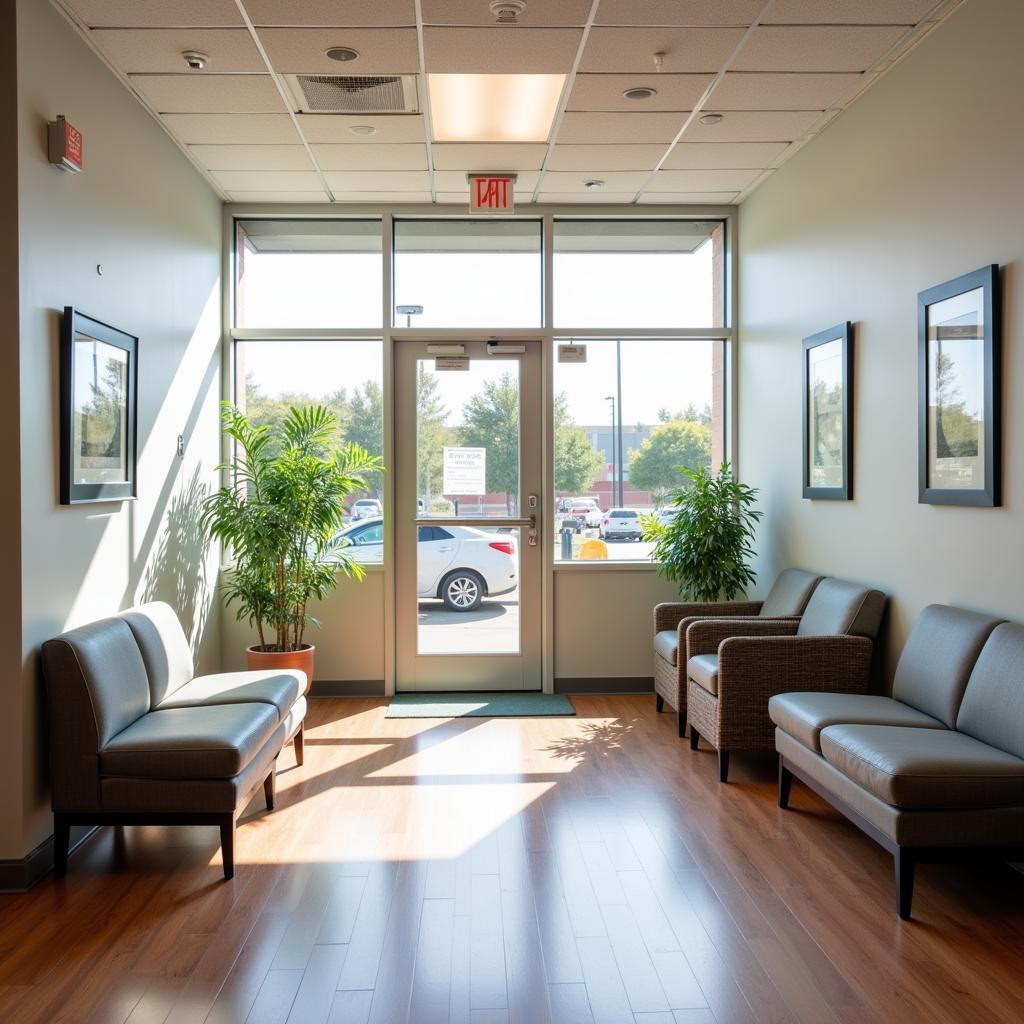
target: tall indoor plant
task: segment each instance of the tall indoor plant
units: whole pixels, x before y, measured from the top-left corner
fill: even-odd
[[[337,417],[324,406],[292,407],[274,434],[267,425],[253,425],[241,410],[227,402],[222,408],[223,432],[235,443],[236,460],[221,467],[234,473],[233,481],[205,500],[202,521],[206,534],[229,549],[234,562],[225,574],[226,604],[237,603],[236,620],[246,620],[258,631],[259,643],[246,649],[250,668],[299,668],[307,673],[307,688],[312,679],[314,646],[304,640],[307,624],[320,625],[308,611],[310,601],[324,598],[336,585],[338,575],[361,579],[364,571],[338,541],[348,495],[365,489],[368,475],[382,470],[382,461],[355,443],[334,445]]]
[[[703,467],[697,470],[679,467],[687,479],[683,485],[668,492],[669,505],[676,513],[667,523],[661,524],[651,517],[644,520],[645,538],[656,541],[652,557],[659,564],[659,572],[678,584],[682,599],[698,602],[731,600],[756,581],[748,560],[755,554],[752,546],[756,525],[764,513],[753,508],[758,491],[735,481],[728,462],[723,462],[715,476]]]

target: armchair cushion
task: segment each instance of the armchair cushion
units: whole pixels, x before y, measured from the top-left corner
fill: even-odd
[[[128,610],[120,616],[128,625],[133,633],[144,662],[149,680],[152,707],[156,707],[169,695],[192,679],[194,671],[192,652],[176,613],[169,605],[163,602],[151,602]]]
[[[276,708],[279,722],[284,719],[306,689],[304,674],[297,671],[284,670],[280,671],[254,671],[223,673],[197,677],[180,687],[158,705],[159,710],[175,708],[233,704],[263,703]]]
[[[713,654],[705,654],[692,657],[687,661],[687,672],[688,678],[702,687],[714,696],[718,694],[719,661],[718,656]]]
[[[759,614],[764,617],[798,616],[802,614],[812,594],[823,578],[819,575],[796,569],[786,569],[780,573],[764,601]]]
[[[856,724],[913,727],[931,729],[944,728],[943,723],[918,710],[891,698],[867,694],[801,692],[777,694],[771,697],[768,704],[769,717],[777,726],[815,752],[821,753],[820,735],[823,729],[835,725]]]
[[[800,622],[799,633],[804,636],[821,635],[854,635],[874,639],[878,630],[885,603],[885,597],[881,592],[835,578],[828,578],[821,581],[812,594]]]
[[[1024,802],[1024,761],[964,734],[951,730],[859,725],[838,725],[825,728],[821,734],[821,746],[825,759],[849,778],[889,805],[906,809],[949,809],[1012,806]]]
[[[982,650],[968,682],[956,721],[956,729],[1015,756],[1024,758],[1024,625],[1004,623],[995,628]]]
[[[677,631],[673,630],[662,630],[656,633],[654,639],[654,651],[662,658],[673,666],[677,665],[679,639]]]

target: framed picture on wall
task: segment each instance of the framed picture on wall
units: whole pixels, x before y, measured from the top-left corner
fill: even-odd
[[[1001,349],[1001,309],[998,266],[990,265],[918,294],[919,404],[919,503],[996,506],[1001,503],[1001,394],[1000,371]]]
[[[136,497],[136,447],[138,338],[85,315],[69,306],[64,309],[61,331],[60,360],[60,500],[62,504],[129,500]]]
[[[853,374],[854,338],[852,322],[847,321],[803,340],[803,498],[815,499],[848,500],[852,498],[853,423]]]

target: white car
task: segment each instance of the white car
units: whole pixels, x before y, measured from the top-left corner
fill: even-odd
[[[354,502],[351,509],[352,519],[359,520],[382,516],[382,507],[381,503],[378,499],[364,498]]]
[[[564,516],[575,520],[580,524],[580,528],[599,528],[602,517],[602,513],[596,499],[589,497],[572,497],[574,498],[563,499],[559,506]]]
[[[518,584],[518,561],[515,536],[495,532],[447,523],[418,527],[417,590],[419,598],[440,598],[450,610],[463,612],[477,609],[484,597],[496,596],[514,590]],[[378,517],[350,524],[338,535],[354,560],[362,564],[380,563],[383,559],[383,519]]]
[[[625,539],[630,540],[642,540],[642,532],[638,511],[634,509],[622,508],[613,508],[602,518],[599,529],[599,536],[604,539],[609,540]]]
[[[667,526],[674,522],[680,511],[677,507],[666,507],[655,512],[655,517],[658,524],[662,526]]]

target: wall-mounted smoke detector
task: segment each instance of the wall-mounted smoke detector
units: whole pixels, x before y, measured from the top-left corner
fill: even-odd
[[[700,124],[707,126],[713,126],[721,123],[724,119],[724,115],[717,113],[709,113],[700,116],[699,120]]]
[[[199,71],[203,70],[209,61],[209,57],[205,54],[197,51],[187,50],[181,54],[188,68],[193,71]]]
[[[349,127],[349,131],[353,134],[364,137],[372,136],[377,133],[377,128],[371,125],[354,125]]]
[[[491,0],[489,7],[498,24],[515,24],[526,7],[526,0]]]
[[[340,62],[348,62],[356,60],[359,56],[359,52],[349,47],[339,46],[326,49],[325,54],[329,59]]]
[[[628,89],[623,93],[624,98],[634,101],[641,101],[649,99],[656,95],[656,90],[650,87],[641,86]]]
[[[288,74],[283,76],[289,88],[295,113],[324,114],[359,114],[414,113],[419,111],[416,75],[350,75]],[[358,130],[355,134],[373,134]]]

